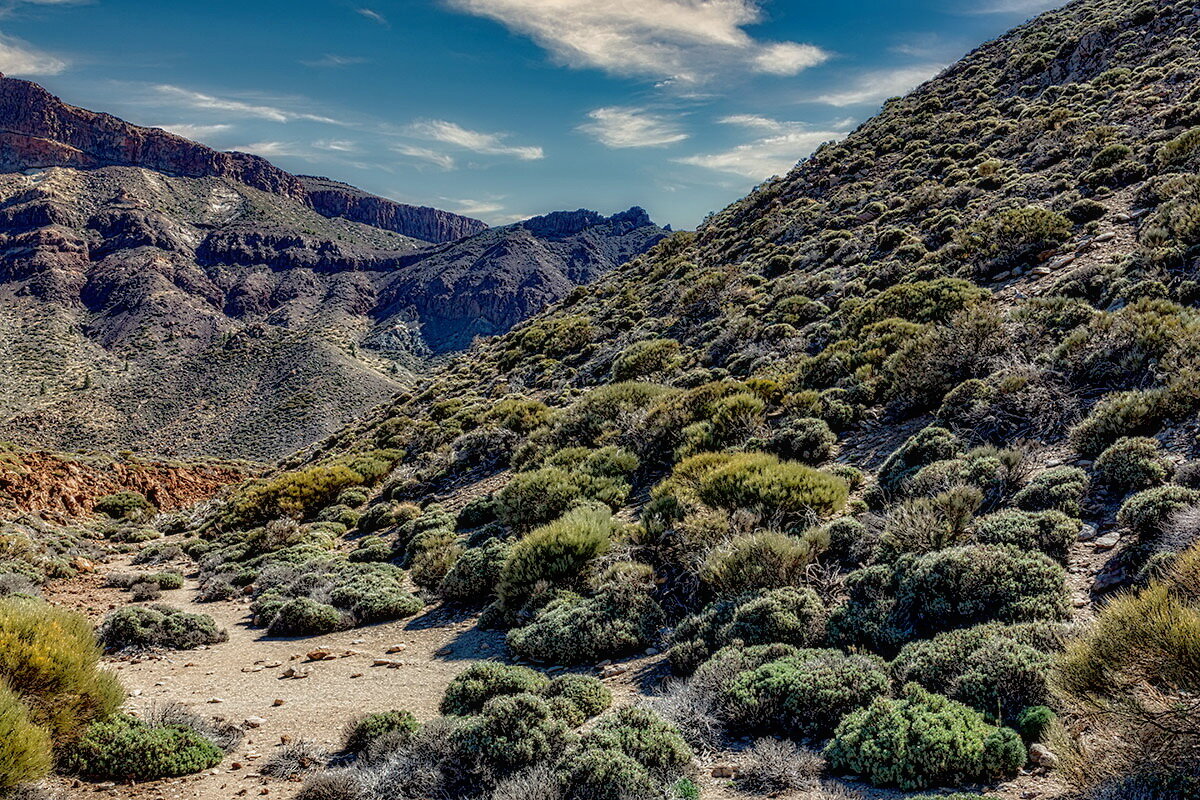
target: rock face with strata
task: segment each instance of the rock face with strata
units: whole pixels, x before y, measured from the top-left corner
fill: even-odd
[[[51,449],[134,450],[168,456],[213,455],[269,460],[322,438],[406,386],[430,356],[466,347],[474,336],[498,333],[657,242],[665,234],[639,208],[607,219],[593,212],[560,213],[493,230],[474,220],[433,209],[395,204],[331,180],[293,176],[256,157],[214,151],[171,134],[65,105],[34,84],[0,77],[0,358],[0,438]]]
[[[487,223],[436,209],[397,203],[327,179],[296,176],[276,167],[263,158],[251,154],[218,151],[163,130],[133,125],[110,115],[68,106],[36,83],[0,76],[0,170],[9,171],[53,167],[94,168],[106,166],[136,166],[177,176],[227,178],[250,187],[302,201],[324,216],[341,217],[432,243],[448,242],[487,229]]]

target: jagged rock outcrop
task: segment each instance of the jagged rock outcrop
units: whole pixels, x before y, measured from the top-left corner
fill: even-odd
[[[16,171],[57,166],[87,169],[108,166],[135,166],[179,176],[226,178],[262,191],[301,200],[326,217],[341,217],[432,243],[452,241],[488,228],[485,222],[439,210],[397,203],[324,178],[300,177],[289,173],[252,154],[218,151],[160,129],[135,126],[113,116],[70,106],[33,82],[0,76],[0,171]]]
[[[486,230],[489,226],[481,221],[429,207],[420,207],[396,203],[364,192],[350,185],[320,177],[299,176],[307,194],[307,202],[320,213],[326,216],[343,218],[369,225],[395,231],[425,241],[437,243],[454,241]]]

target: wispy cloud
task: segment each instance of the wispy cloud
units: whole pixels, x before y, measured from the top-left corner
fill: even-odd
[[[560,62],[573,67],[597,68],[611,73],[693,84],[731,69],[776,75],[793,75],[828,58],[828,54],[814,45],[791,42],[770,42],[753,38],[744,28],[762,21],[763,14],[758,0],[544,0],[445,0],[450,6],[464,12],[494,20],[538,43]]]
[[[676,162],[741,176],[758,181],[774,175],[785,173],[798,161],[812,153],[821,143],[844,137],[845,131],[815,130],[800,122],[781,121],[758,115],[733,115],[719,120],[723,124],[734,125],[767,134],[759,138],[723,151],[678,158]]]
[[[167,131],[189,139],[198,140],[230,131],[233,126],[228,124],[211,124],[174,123],[170,124],[161,124],[157,126]]]
[[[610,106],[595,109],[587,114],[591,121],[580,125],[578,129],[594,137],[609,148],[633,148],[663,146],[686,140],[690,136],[679,128],[676,121],[664,116],[652,113],[643,108]]]
[[[358,153],[360,150],[357,143],[349,140],[335,139],[325,139],[312,142],[312,147],[320,150],[329,151],[340,153]]]
[[[927,64],[887,71],[870,72],[860,76],[849,88],[824,94],[815,98],[816,102],[839,107],[879,103],[889,98],[904,94],[931,78],[942,70],[944,66]]]
[[[300,120],[339,125],[343,123],[326,116],[293,110],[276,105],[216,96],[168,84],[161,84],[153,87],[159,98],[175,106],[198,110],[215,111],[235,115],[262,119],[283,123]]]
[[[385,27],[390,27],[390,22],[383,14],[371,8],[364,7],[356,9],[356,13],[373,22]]]
[[[536,160],[544,158],[544,150],[539,146],[516,146],[503,143],[508,134],[482,132],[466,129],[453,122],[442,120],[422,120],[412,124],[408,130],[411,135],[444,143],[472,151],[480,154],[509,156],[524,160]]]
[[[304,157],[309,155],[308,151],[301,145],[295,142],[275,141],[260,141],[227,148],[230,150],[258,155],[263,157],[294,156]]]
[[[310,67],[319,68],[339,68],[359,64],[368,63],[369,59],[364,57],[352,56],[345,56],[334,54],[326,54],[317,59],[307,60],[302,60],[300,63]]]
[[[986,0],[982,2],[957,6],[960,13],[973,14],[1035,14],[1064,5],[1067,0]]]
[[[429,163],[446,170],[454,169],[456,165],[454,158],[448,154],[429,148],[403,143],[398,143],[391,148],[400,155]]]
[[[65,59],[42,50],[16,37],[0,34],[0,71],[8,75],[21,76],[35,76],[58,75],[68,68],[69,62]]]

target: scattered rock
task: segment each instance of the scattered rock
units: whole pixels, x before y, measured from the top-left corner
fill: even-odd
[[[321,649],[309,651],[306,655],[306,658],[310,661],[318,661],[326,659],[331,655],[330,651]]]
[[[283,699],[275,699],[272,705],[275,707],[283,706],[285,702]]]
[[[211,704],[216,704],[223,703],[226,701],[222,698],[218,697],[211,697],[207,702]]]
[[[402,652],[406,650],[407,645],[400,643],[402,644],[394,644],[387,648],[386,653],[391,654]]]
[[[722,764],[720,765],[715,765],[711,771],[711,776],[718,778],[732,778],[736,776],[737,772],[737,767],[733,765]]]
[[[1054,768],[1058,762],[1057,756],[1048,748],[1044,745],[1039,743],[1033,743],[1029,749],[1029,757],[1031,762],[1038,766],[1046,768]]]
[[[1116,531],[1112,531],[1094,539],[1092,543],[1096,551],[1103,551],[1110,550],[1116,546],[1120,540],[1120,534]]]
[[[268,721],[265,718],[257,716],[246,717],[244,721],[244,726],[248,728],[259,728]]]
[[[1090,541],[1094,539],[1098,536],[1098,530],[1094,525],[1088,524],[1083,524],[1077,537],[1079,541]]]

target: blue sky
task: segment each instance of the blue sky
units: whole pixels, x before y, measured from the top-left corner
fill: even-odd
[[[587,207],[607,213],[642,204],[658,222],[689,228],[812,151],[821,142],[838,138],[875,112],[884,99],[908,90],[983,42],[1056,3],[1052,0],[858,0],[839,3],[784,0],[208,0],[201,3],[178,0],[0,0],[0,72],[39,81],[71,104],[109,112],[139,124],[163,126],[215,147],[259,153],[292,172],[331,176],[393,199],[459,211],[498,224],[553,210]]]

